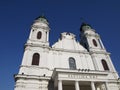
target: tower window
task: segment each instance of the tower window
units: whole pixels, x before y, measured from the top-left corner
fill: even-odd
[[[77,68],[76,67],[75,59],[71,57],[69,59],[69,68],[73,70]]]
[[[34,53],[33,56],[32,61],[32,65],[39,65],[39,61],[40,55],[38,53]]]
[[[97,43],[95,39],[92,40],[94,45],[95,46],[97,47]]]
[[[42,35],[41,31],[40,30],[37,34],[37,39],[41,39]]]
[[[106,61],[103,59],[101,60],[104,70],[109,70],[109,68]]]

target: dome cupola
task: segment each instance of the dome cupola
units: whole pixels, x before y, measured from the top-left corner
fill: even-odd
[[[49,25],[48,20],[44,17],[46,16],[41,16],[37,17],[34,21],[32,25],[32,27],[38,28],[42,27],[47,28]]]
[[[45,16],[40,16],[36,18],[35,21],[36,22],[42,22],[46,24],[48,24],[48,21]]]
[[[92,29],[91,25],[90,25],[86,23],[82,23],[81,28],[80,26],[80,30],[81,32],[89,29]]]

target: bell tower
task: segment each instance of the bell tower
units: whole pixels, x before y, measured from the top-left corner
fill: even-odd
[[[88,24],[86,23],[82,23],[80,30],[81,34],[80,37],[81,35],[81,39],[80,43],[89,51],[101,51],[105,50],[104,46],[99,35],[100,34],[97,34],[93,28]]]
[[[82,23],[81,27],[80,28],[81,35],[80,33],[81,40],[80,43],[82,44],[84,48],[86,48],[91,56],[94,66],[95,70],[100,71],[105,71],[110,73],[108,74],[110,74],[116,77],[117,79],[118,77],[117,73],[114,67],[110,57],[110,53],[106,51],[106,50],[103,44],[99,34],[97,33],[96,32],[91,26],[92,25],[90,25],[86,23]]]
[[[49,30],[50,30],[48,21],[47,20],[44,16],[39,16],[41,17],[36,18],[33,23],[31,27],[31,29],[29,37],[25,45],[24,53],[23,56],[22,63],[20,67],[19,72],[16,76],[15,74],[15,90],[48,90],[47,88],[48,84],[48,80],[51,79],[47,77],[48,68],[48,64],[47,57],[49,49]]]
[[[49,37],[49,31],[50,29],[48,25],[49,25],[48,21],[47,20],[44,16],[39,16],[41,17],[36,18],[33,23],[31,27],[31,30],[29,38],[27,42],[28,45],[28,43],[31,44],[29,43],[42,45],[49,46],[49,41],[48,43],[49,39],[48,41]]]

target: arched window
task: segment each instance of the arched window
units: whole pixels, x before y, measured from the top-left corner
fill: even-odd
[[[95,46],[97,47],[97,43],[95,39],[92,40],[94,45]]]
[[[76,69],[76,63],[74,58],[70,57],[69,60],[69,68],[73,70]]]
[[[109,70],[109,68],[106,61],[103,59],[101,60],[104,70]]]
[[[39,65],[39,63],[40,55],[38,53],[34,53],[33,56],[32,61],[32,65]]]
[[[41,31],[40,30],[37,34],[37,39],[41,39],[42,35]]]

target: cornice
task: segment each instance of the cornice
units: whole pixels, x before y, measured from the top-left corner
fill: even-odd
[[[32,29],[40,29],[40,28],[47,31],[51,29],[49,27],[41,26],[32,25]]]
[[[88,54],[90,53],[84,50],[71,50],[60,48],[51,48],[51,51],[57,51],[66,52],[75,53],[79,53]]]
[[[51,77],[47,76],[43,76],[33,75],[21,74],[16,74],[15,76],[14,74],[15,81],[19,79],[30,79],[43,80],[50,80]]]
[[[96,34],[98,33],[94,34],[89,34],[87,33],[83,36],[89,37],[93,36],[97,38],[101,37],[99,36],[101,35]]]
[[[103,54],[110,55],[110,53],[105,51],[89,51],[90,54]]]

